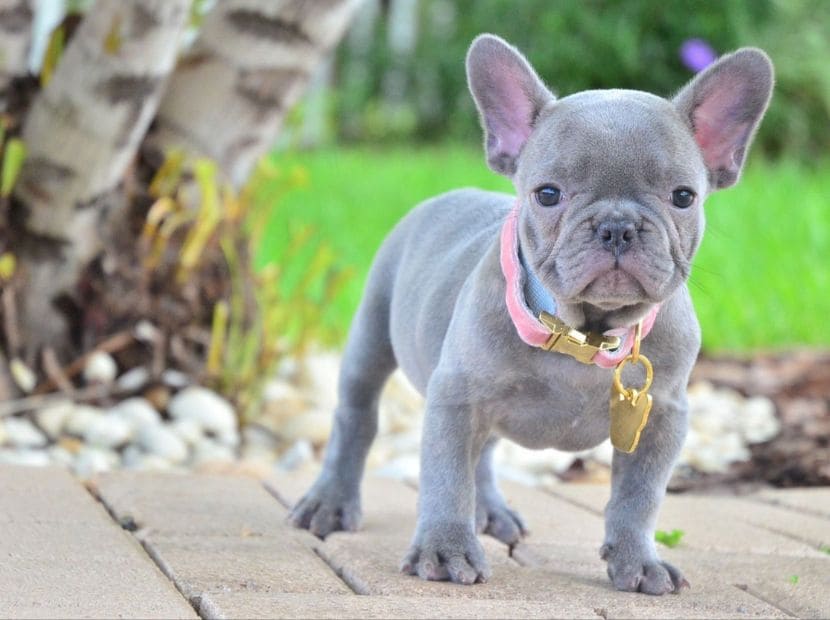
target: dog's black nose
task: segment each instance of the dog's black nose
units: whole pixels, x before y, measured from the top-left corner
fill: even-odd
[[[626,220],[614,220],[601,223],[597,228],[596,233],[604,248],[618,256],[625,252],[632,244],[636,237],[637,233],[636,227],[633,222]]]

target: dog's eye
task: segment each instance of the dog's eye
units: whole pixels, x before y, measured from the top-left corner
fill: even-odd
[[[696,195],[693,191],[687,188],[678,188],[672,192],[671,199],[674,206],[685,209],[691,206],[694,202]]]
[[[561,199],[561,189],[551,185],[546,185],[535,190],[535,196],[538,203],[544,207],[551,207],[557,205]]]

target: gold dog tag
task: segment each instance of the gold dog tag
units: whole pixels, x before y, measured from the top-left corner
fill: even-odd
[[[636,450],[643,430],[647,423],[653,400],[649,392],[653,379],[653,368],[649,359],[644,355],[640,355],[640,343],[642,335],[642,321],[637,326],[631,354],[621,360],[614,370],[610,402],[610,435],[613,446],[621,452],[631,453]],[[640,389],[623,387],[621,377],[622,370],[629,361],[635,364],[642,364],[645,370],[645,381]]]
[[[610,435],[613,446],[618,450],[627,453],[631,453],[635,451],[638,445],[641,433],[647,423],[653,400],[650,394],[631,389],[624,394],[617,391],[616,387],[612,387],[612,395],[610,401]]]

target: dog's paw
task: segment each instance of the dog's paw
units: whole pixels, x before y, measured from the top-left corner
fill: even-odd
[[[422,535],[418,535],[402,563],[401,570],[405,574],[416,575],[425,580],[438,581],[449,580],[456,583],[467,585],[487,582],[491,573],[483,549],[474,532],[470,531],[468,527],[456,524],[437,526]]]
[[[334,531],[357,531],[361,518],[360,500],[358,496],[343,496],[329,491],[325,488],[317,489],[313,487],[294,507],[288,517],[289,522],[296,527],[309,530],[313,534],[322,539]]]
[[[511,509],[500,499],[491,501],[485,500],[477,500],[476,517],[477,532],[488,534],[501,541],[511,547],[519,543],[521,539],[529,533],[522,517],[515,511]]]
[[[626,557],[615,549],[613,545],[605,544],[601,549],[600,554],[602,558],[608,562],[607,573],[613,584],[619,590],[633,592],[640,592],[653,595],[661,595],[669,593],[679,593],[682,589],[691,587],[689,583],[678,569],[672,565],[657,558],[645,560],[636,555]]]

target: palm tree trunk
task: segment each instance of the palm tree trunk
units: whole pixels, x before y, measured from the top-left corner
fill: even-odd
[[[323,57],[342,37],[361,0],[222,0],[207,17],[201,32],[191,51],[176,69],[160,107],[157,122],[158,132],[152,137],[151,144],[162,149],[177,146],[216,159],[237,186],[247,178],[256,160],[272,146],[287,111],[298,101],[312,73]]]

